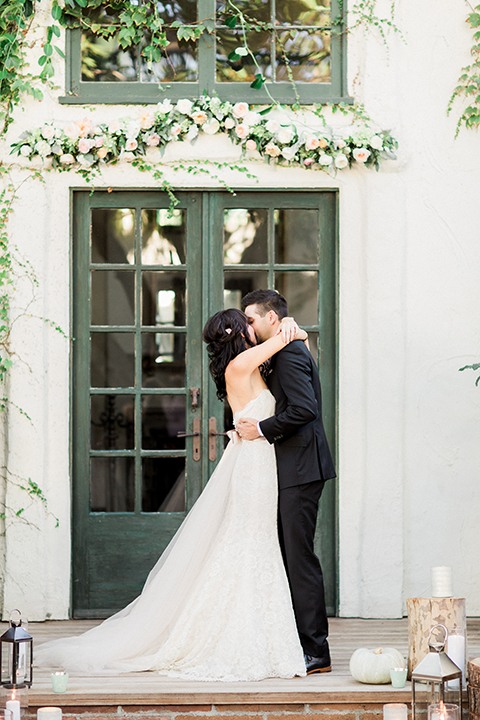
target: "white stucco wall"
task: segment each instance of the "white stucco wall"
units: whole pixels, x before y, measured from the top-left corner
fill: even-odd
[[[469,61],[470,31],[464,21],[469,9],[463,3],[398,1],[397,21],[407,41],[391,35],[388,53],[378,36],[357,31],[349,39],[348,70],[350,90],[380,126],[392,129],[400,143],[399,160],[385,163],[379,173],[360,168],[339,172],[336,178],[316,172],[251,164],[260,188],[291,187],[338,187],[340,204],[339,270],[339,464],[339,543],[340,615],[367,617],[398,617],[404,613],[406,597],[430,595],[430,566],[452,565],[455,594],[466,597],[468,615],[480,615],[480,570],[478,548],[480,535],[479,430],[480,394],[471,372],[458,373],[460,366],[480,360],[478,321],[480,303],[479,182],[477,168],[480,144],[478,133],[463,130],[454,141],[457,110],[447,119],[446,108],[462,66]],[[9,485],[8,505],[13,509],[24,506],[29,525],[7,516],[4,608],[20,607],[30,619],[68,618],[70,589],[70,342],[39,320],[22,316],[13,324],[12,343],[20,358],[11,371],[10,399],[29,413],[32,423],[12,409],[8,412],[9,472],[38,482],[48,498],[49,515],[38,501],[25,502],[25,493]],[[48,173],[45,184],[29,179],[20,187],[10,226],[12,241],[31,262],[40,282],[28,314],[48,317],[70,332],[70,190],[85,183],[73,173]],[[61,122],[85,117],[89,110],[57,105],[54,91],[40,104],[26,99],[23,112],[18,108],[3,151],[25,130],[51,120]],[[199,157],[224,159],[239,157],[228,139],[201,137],[194,147],[179,144],[168,149],[166,158]],[[105,170],[100,187],[155,187],[155,183],[125,163]],[[169,180],[179,188],[209,185],[205,178],[167,171]],[[32,297],[32,286],[24,279],[16,285],[15,307],[24,309]],[[99,121],[133,113],[135,108],[99,107],[94,112]],[[252,187],[249,179],[232,172],[225,179],[236,187]],[[27,176],[21,167],[11,169],[16,184]],[[57,77],[61,86],[63,70],[59,62]]]

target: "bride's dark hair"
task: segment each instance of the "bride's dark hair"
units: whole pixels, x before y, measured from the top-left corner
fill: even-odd
[[[207,350],[209,358],[209,370],[216,385],[218,398],[223,400],[226,396],[225,370],[229,363],[239,354],[248,348],[254,346],[249,337],[247,316],[239,310],[233,308],[217,312],[207,321],[203,330],[202,339],[207,345]]]

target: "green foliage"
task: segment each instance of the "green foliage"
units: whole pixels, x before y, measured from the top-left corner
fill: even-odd
[[[471,369],[477,372],[480,368],[480,363],[475,363],[471,365],[467,365],[461,368],[459,368],[459,372],[467,369]],[[475,385],[479,387],[480,381],[480,375],[476,378]],[[480,15],[479,17],[479,25],[480,23]]]
[[[474,42],[471,48],[471,54],[473,59],[472,63],[463,67],[458,82],[459,83],[455,88],[449,102],[447,110],[447,115],[451,112],[455,99],[466,98],[468,103],[458,121],[456,129],[455,137],[457,137],[462,124],[467,128],[477,128],[480,123],[480,31],[476,31],[473,35]],[[480,26],[480,5],[477,5],[472,13],[469,14],[467,21],[473,30]]]

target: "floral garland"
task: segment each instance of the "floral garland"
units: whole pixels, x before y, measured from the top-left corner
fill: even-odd
[[[162,149],[175,140],[194,142],[200,133],[211,135],[225,132],[236,145],[240,144],[246,158],[262,157],[267,161],[335,172],[356,164],[379,169],[380,162],[387,158],[395,159],[396,141],[389,132],[372,127],[368,118],[360,112],[356,112],[356,121],[348,127],[335,130],[328,127],[319,109],[314,112],[323,126],[314,130],[292,114],[288,115],[278,106],[272,114],[272,107],[257,112],[244,102],[234,104],[223,102],[217,97],[203,96],[196,100],[182,99],[173,104],[168,99],[158,103],[155,108],[141,107],[136,118],[127,117],[106,123],[95,124],[89,117],[73,122],[61,129],[47,123],[41,127],[23,133],[19,141],[12,145],[12,152],[29,159],[39,157],[44,161],[51,160],[53,168],[66,169],[76,164],[77,172],[99,171],[102,166],[120,161],[134,161],[144,156],[149,148]]]

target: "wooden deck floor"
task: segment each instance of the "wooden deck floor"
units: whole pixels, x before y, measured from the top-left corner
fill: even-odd
[[[346,703],[350,702],[363,703],[409,702],[411,698],[410,682],[404,690],[393,689],[391,685],[366,685],[356,682],[349,673],[349,660],[354,650],[360,647],[373,648],[383,646],[395,647],[406,656],[408,647],[407,620],[366,620],[333,618],[330,622],[330,641],[333,669],[331,673],[287,680],[272,679],[254,683],[189,682],[162,677],[154,673],[135,673],[112,677],[82,677],[70,675],[67,693],[56,696],[51,689],[50,678],[47,672],[35,669],[33,685],[29,693],[30,707],[61,703],[63,707],[114,706],[152,706],[182,704],[195,705],[215,704],[230,705],[241,703],[306,703],[311,702]],[[29,630],[34,639],[34,647],[49,639],[77,635],[96,625],[99,621],[77,620],[73,621],[51,621],[43,623],[30,623]],[[480,657],[480,618],[468,620],[468,658]]]

